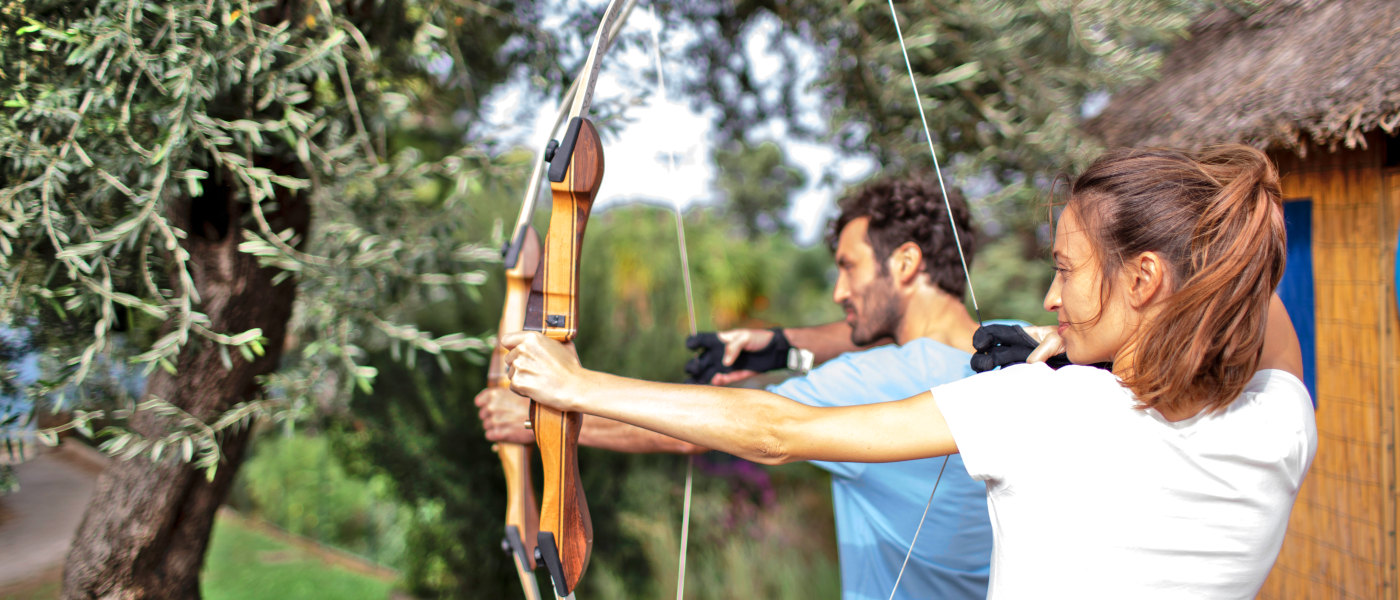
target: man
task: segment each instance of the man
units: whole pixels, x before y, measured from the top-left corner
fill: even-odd
[[[828,236],[839,274],[832,298],[845,309],[846,321],[814,327],[779,330],[737,330],[720,333],[687,369],[702,380],[731,381],[752,373],[718,373],[735,364],[784,363],[786,346],[809,351],[821,365],[803,377],[795,377],[769,389],[775,393],[815,406],[864,404],[905,398],[971,374],[972,337],[978,326],[960,300],[967,284],[949,218],[937,181],[889,180],[867,186],[840,202],[841,211]],[[943,464],[943,458],[884,464],[813,462],[831,473],[844,598],[848,600],[888,599]],[[985,485],[970,478],[957,454],[949,458],[898,591],[899,598],[982,598],[986,596],[992,537],[986,508]],[[586,419],[579,439],[582,444],[629,452],[704,452],[702,448],[645,430],[602,419]],[[489,440],[529,442],[530,432],[523,430],[524,402],[505,391],[487,390],[476,398]],[[955,193],[949,197],[960,241],[970,264],[974,244],[967,204]],[[724,368],[716,364],[722,343]]]

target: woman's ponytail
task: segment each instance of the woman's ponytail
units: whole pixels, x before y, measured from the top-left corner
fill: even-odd
[[[1237,398],[1257,368],[1263,343],[1269,303],[1283,273],[1286,243],[1277,170],[1263,152],[1244,145],[1215,147],[1195,155],[1163,150],[1128,150],[1104,155],[1072,183],[1070,204],[1087,223],[1105,274],[1114,272],[1126,260],[1147,251],[1157,252],[1171,264],[1170,293],[1160,304],[1159,313],[1134,334],[1129,342],[1134,352],[1133,368],[1121,375],[1142,406],[1168,412],[1192,414],[1203,408],[1218,409]],[[1115,278],[1104,277],[1105,287]]]

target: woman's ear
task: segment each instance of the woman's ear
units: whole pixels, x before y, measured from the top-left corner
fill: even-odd
[[[920,247],[915,242],[906,242],[891,252],[887,262],[891,275],[896,282],[907,283],[913,280],[923,271],[922,264],[923,259]]]
[[[1157,299],[1162,291],[1166,290],[1167,264],[1161,255],[1155,252],[1148,251],[1140,254],[1125,266],[1125,274],[1128,279],[1127,286],[1128,298],[1132,307],[1139,309],[1146,307]]]

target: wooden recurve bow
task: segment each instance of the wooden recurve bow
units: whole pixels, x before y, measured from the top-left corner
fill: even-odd
[[[623,1],[611,0],[606,8],[578,84],[564,137],[548,154],[552,207],[543,260],[533,281],[525,319],[525,330],[537,331],[562,342],[571,342],[577,334],[579,286],[579,258],[585,226],[604,173],[603,148],[596,129],[587,117],[598,72],[600,50],[607,47]],[[543,467],[543,492],[536,558],[549,570],[556,597],[570,598],[589,561],[592,543],[592,525],[578,469],[577,444],[582,422],[580,413],[558,411],[531,401],[530,415]]]
[[[535,553],[539,519],[530,469],[531,447],[522,444],[502,442],[493,447],[501,461],[507,484],[507,503],[503,549],[511,555],[527,600],[540,600],[541,596],[533,571],[536,566]],[[539,240],[527,224],[509,242],[504,252],[506,292],[497,338],[521,330],[532,278],[539,265]],[[509,390],[510,382],[503,369],[506,350],[498,343],[492,356],[488,372],[488,386]]]

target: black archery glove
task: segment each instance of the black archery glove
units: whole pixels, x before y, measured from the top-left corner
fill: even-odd
[[[973,345],[976,350],[970,363],[973,370],[980,373],[1000,367],[1023,363],[1040,344],[1020,326],[1000,324],[982,325],[973,335]],[[1051,357],[1045,362],[1055,369],[1071,364],[1065,352]]]
[[[716,332],[703,332],[687,337],[686,344],[688,349],[698,351],[697,355],[688,361],[684,368],[687,375],[686,383],[709,383],[716,374],[742,370],[764,372],[788,367],[788,355],[792,347],[781,328],[773,328],[773,339],[762,349],[755,351],[744,351],[739,354],[733,365],[726,366],[722,362],[725,346],[718,336]]]

